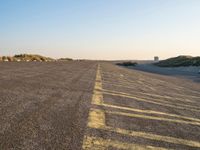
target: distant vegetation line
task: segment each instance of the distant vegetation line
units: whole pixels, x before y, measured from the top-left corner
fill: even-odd
[[[1,57],[0,55],[0,61],[7,62],[19,62],[23,61],[27,62],[34,61],[42,62],[57,61],[69,61],[74,59],[69,58],[65,58],[55,59],[48,57],[43,56],[35,54],[18,54],[20,55],[8,56],[3,56]]]
[[[200,57],[184,56],[177,56],[179,57],[175,57],[160,61],[154,64],[161,67],[174,67],[189,66],[200,66]]]
[[[117,65],[122,66],[126,66],[127,67],[132,66],[136,66],[137,64],[137,62],[127,61],[124,62],[116,63]]]

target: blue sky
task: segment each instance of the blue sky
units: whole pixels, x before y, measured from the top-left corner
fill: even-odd
[[[92,59],[152,59],[155,54],[163,58],[180,55],[200,55],[200,0],[31,0],[0,0],[0,55],[10,55],[22,53],[36,53],[53,57],[66,57]]]

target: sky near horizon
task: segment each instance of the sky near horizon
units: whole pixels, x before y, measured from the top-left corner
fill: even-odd
[[[158,56],[162,59],[179,55],[185,55],[200,56],[200,0],[0,0],[0,55],[11,55],[23,53],[40,54],[56,58],[63,57],[90,59],[153,59],[154,56]]]

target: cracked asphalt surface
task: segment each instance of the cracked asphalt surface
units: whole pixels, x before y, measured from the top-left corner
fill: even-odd
[[[51,62],[43,63],[39,62],[17,63],[0,63],[0,149],[3,150],[22,150],[40,150],[53,149],[74,150],[89,149],[93,150],[116,149],[190,149],[200,149],[200,85],[190,80],[176,77],[172,77],[123,68],[114,65],[110,63],[91,61],[73,61],[71,62]]]

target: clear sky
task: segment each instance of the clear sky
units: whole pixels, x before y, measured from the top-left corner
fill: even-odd
[[[0,0],[0,55],[10,55],[22,53],[35,53],[49,56],[57,58],[62,57],[93,59],[151,59],[156,55],[160,56],[162,59],[173,56],[182,55],[200,55],[200,0]]]

